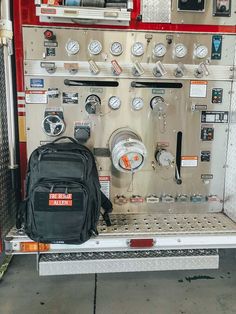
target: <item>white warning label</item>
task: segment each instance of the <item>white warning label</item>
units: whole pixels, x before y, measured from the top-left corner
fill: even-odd
[[[43,91],[27,90],[25,93],[25,97],[26,103],[31,104],[47,104],[48,100],[47,95],[47,91]]]
[[[99,176],[99,180],[101,185],[101,190],[109,199],[110,197],[110,186],[111,180],[110,176]]]
[[[181,166],[184,167],[197,167],[198,165],[198,156],[182,156],[181,159]]]
[[[195,98],[205,98],[207,95],[207,86],[208,82],[206,81],[191,81],[190,90],[190,97]]]

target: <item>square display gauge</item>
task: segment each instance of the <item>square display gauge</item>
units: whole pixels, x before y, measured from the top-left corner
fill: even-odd
[[[231,15],[231,0],[214,0],[213,3],[213,16],[226,17],[230,17]]]

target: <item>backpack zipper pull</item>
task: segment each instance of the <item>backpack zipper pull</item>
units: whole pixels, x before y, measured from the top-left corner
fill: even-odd
[[[50,191],[50,193],[53,193],[54,187],[54,185],[52,185]]]

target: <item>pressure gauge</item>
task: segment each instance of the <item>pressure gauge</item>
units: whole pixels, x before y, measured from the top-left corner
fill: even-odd
[[[174,51],[175,56],[179,58],[182,58],[186,56],[188,52],[187,48],[184,44],[180,43],[176,45]]]
[[[167,109],[167,105],[164,99],[162,99],[164,98],[160,96],[157,96],[153,97],[150,103],[151,108],[153,111],[163,115],[164,114],[166,113]]]
[[[109,100],[108,103],[109,107],[114,110],[118,110],[120,108],[121,104],[121,100],[116,96],[112,96]]]
[[[88,47],[89,53],[93,55],[97,55],[101,53],[102,49],[102,45],[98,40],[95,40],[91,41]]]
[[[135,56],[142,56],[144,53],[144,47],[143,43],[139,42],[137,42],[133,44],[132,49],[132,54]]]
[[[78,42],[74,40],[69,40],[66,44],[65,48],[68,54],[70,55],[74,55],[78,53],[80,49],[80,46]]]
[[[143,108],[144,104],[144,103],[143,99],[139,97],[135,97],[132,101],[131,106],[132,109],[136,111],[141,110]]]
[[[156,44],[153,50],[153,53],[155,57],[162,57],[166,54],[167,50],[165,45],[161,43],[157,43],[159,44]]]
[[[117,56],[121,55],[123,51],[123,48],[121,43],[117,42],[113,42],[110,48],[110,51],[112,55]]]
[[[208,53],[208,48],[206,46],[202,45],[197,45],[194,50],[194,56],[198,58],[202,59],[206,57],[207,57]]]

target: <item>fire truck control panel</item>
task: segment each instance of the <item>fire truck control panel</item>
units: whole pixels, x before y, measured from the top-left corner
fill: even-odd
[[[143,0],[48,0],[18,1],[14,3],[15,17],[15,47],[17,96],[22,188],[25,183],[26,164],[32,152],[38,147],[64,136],[72,137],[90,149],[95,157],[102,191],[113,204],[110,228],[101,220],[98,227],[99,236],[81,245],[49,244],[36,244],[25,235],[24,230],[10,229],[5,241],[6,250],[9,254],[38,253],[39,271],[41,275],[102,272],[133,271],[218,267],[218,248],[236,247],[236,187],[235,183],[236,133],[235,67],[236,59],[236,2],[232,0]],[[166,262],[162,264],[159,259],[162,253]],[[186,254],[189,258],[185,265],[182,259]]]

